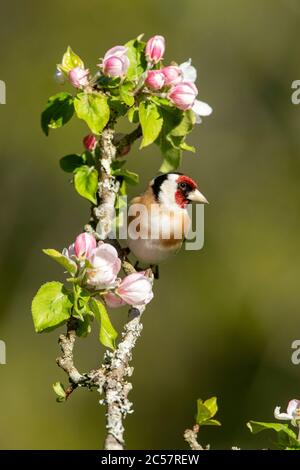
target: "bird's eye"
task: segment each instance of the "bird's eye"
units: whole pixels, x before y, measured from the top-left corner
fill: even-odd
[[[179,185],[180,189],[185,190],[187,189],[187,184],[184,182],[183,182],[179,183]]]

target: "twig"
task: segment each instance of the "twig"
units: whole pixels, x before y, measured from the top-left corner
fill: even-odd
[[[62,351],[62,355],[58,357],[56,361],[59,367],[60,367],[68,374],[70,382],[76,386],[80,383],[85,381],[86,377],[78,371],[74,364],[73,351],[76,338],[76,319],[71,318],[67,325],[67,331],[66,335],[59,335],[59,344]]]
[[[102,131],[99,143],[100,143],[101,158],[99,160],[99,176],[98,191],[99,205],[94,208],[93,212],[95,225],[96,225],[96,231],[100,240],[105,240],[110,232],[115,212],[115,202],[119,187],[119,183],[111,174],[111,164],[116,156],[116,146],[113,144],[114,130],[109,127]]]
[[[69,375],[70,386],[66,391],[66,399],[78,386],[90,388],[97,386],[99,393],[105,395],[101,402],[107,406],[106,419],[106,425],[107,433],[104,444],[105,450],[122,450],[124,446],[124,429],[123,420],[128,413],[133,413],[132,404],[128,399],[128,395],[133,386],[125,379],[132,375],[133,369],[130,365],[134,348],[142,330],[141,317],[145,307],[138,308],[130,308],[128,315],[128,320],[124,327],[122,338],[115,351],[105,351],[103,365],[98,369],[93,370],[86,374],[81,374],[74,365],[73,350],[76,337],[76,325],[70,321],[66,335],[61,335],[59,341],[62,351],[62,356],[57,359],[57,364]],[[97,239],[105,240],[110,233],[114,214],[115,199],[119,189],[119,183],[111,174],[111,164],[117,154],[117,149],[113,142],[114,136],[114,130],[108,126],[102,133],[100,140],[101,157],[99,161],[99,177],[98,196],[99,204],[92,209],[92,216],[91,223],[85,226],[85,230],[94,234]],[[122,268],[127,275],[136,271],[124,255],[122,248],[117,240],[109,241],[115,246],[122,261]],[[124,137],[119,145],[129,145],[142,135],[139,127],[130,134]],[[148,271],[148,276],[153,278],[152,272]]]
[[[185,440],[189,445],[192,451],[193,450],[204,450],[204,449],[198,441],[197,439],[199,430],[199,426],[197,425],[196,425],[192,428],[194,429],[186,429],[184,433],[184,438]]]
[[[74,364],[73,352],[76,339],[76,328],[77,320],[72,316],[67,325],[67,331],[66,335],[60,335],[58,342],[61,348],[62,354],[58,357],[56,361],[59,367],[63,369],[67,374],[69,378],[70,384],[65,392],[66,394],[65,399],[68,399],[69,397],[78,386],[91,388],[96,386],[99,387],[104,381],[104,372],[103,368],[97,369],[84,374],[80,373]]]
[[[127,414],[133,412],[132,408],[132,404],[128,399],[128,394],[132,388],[132,384],[124,379],[132,375],[133,369],[130,365],[133,350],[142,330],[141,317],[142,312],[137,309],[131,309],[129,313],[129,320],[126,324],[122,336],[122,340],[118,345],[117,349],[112,353],[106,352],[105,357],[107,368],[106,381],[104,386],[105,396],[105,403],[107,407],[106,417],[107,421],[106,427],[107,431],[104,447],[107,450],[122,450],[124,447],[124,429],[123,420]]]
[[[128,146],[129,145],[131,145],[138,139],[142,136],[142,129],[140,125],[137,128],[129,134],[127,134],[118,141],[117,146],[117,150],[118,156],[122,156],[122,149]]]

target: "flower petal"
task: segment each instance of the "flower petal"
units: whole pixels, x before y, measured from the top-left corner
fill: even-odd
[[[281,407],[279,406],[277,406],[274,411],[274,417],[279,420],[291,420],[292,418],[293,417],[286,413],[281,413],[280,411]]]
[[[299,409],[300,409],[300,401],[296,399],[292,399],[294,400],[290,400],[287,407],[287,412],[290,416],[294,416],[298,413],[295,412]]]
[[[196,99],[192,107],[192,109],[197,115],[202,116],[209,116],[212,112],[213,111],[211,107],[206,103]]]
[[[197,78],[197,71],[195,67],[191,65],[191,59],[189,59],[189,60],[179,65],[180,70],[181,69],[183,76],[183,81],[188,81],[195,82]]]
[[[126,302],[118,296],[113,293],[114,292],[110,292],[104,296],[104,298],[106,305],[110,308],[118,308],[123,306],[126,305]]]

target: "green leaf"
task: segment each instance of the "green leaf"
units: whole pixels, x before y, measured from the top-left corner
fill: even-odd
[[[163,120],[161,112],[157,105],[153,102],[149,101],[142,101],[139,106],[139,119],[142,127],[143,139],[141,143],[140,148],[146,147],[155,141],[158,137],[161,131],[163,123]]]
[[[211,418],[211,413],[210,411],[205,405],[201,399],[198,399],[197,402],[197,410],[196,423],[200,425],[204,424],[203,423]]]
[[[120,86],[119,91],[120,97],[123,102],[130,107],[134,105],[135,99],[133,93],[133,88],[134,88],[131,82],[125,82]]]
[[[66,394],[65,390],[63,386],[60,382],[55,382],[57,383],[53,384],[53,389],[57,396],[56,402],[62,402],[66,400]]]
[[[115,341],[118,335],[116,331],[112,325],[106,309],[103,303],[99,301],[94,298],[90,298],[90,306],[100,326],[99,340],[101,344],[112,349],[115,349]]]
[[[208,399],[204,402],[204,404],[208,409],[210,412],[210,417],[212,418],[216,414],[218,410],[217,399],[216,397],[212,397]]]
[[[76,335],[79,337],[84,337],[88,336],[89,333],[90,335],[91,330],[90,319],[88,315],[85,315],[83,321],[79,321],[76,330]]]
[[[44,253],[50,257],[55,261],[64,267],[67,271],[73,275],[75,275],[77,271],[77,267],[76,263],[68,258],[58,251],[54,249],[42,249],[43,253]]]
[[[126,182],[127,183],[131,185],[137,185],[139,182],[139,175],[127,169],[120,168],[113,171],[113,175],[122,177]]]
[[[214,419],[211,419],[214,417],[218,410],[217,401],[217,397],[213,397],[208,399],[204,402],[200,399],[197,400],[197,413],[196,420],[197,424],[202,425],[215,425],[220,426],[221,424],[220,422]]]
[[[177,170],[181,163],[182,155],[182,150],[177,148],[173,147],[171,143],[163,137],[162,137],[160,141],[160,147],[163,154],[164,158],[163,162],[160,168],[160,171],[164,173]]]
[[[127,116],[130,123],[138,123],[139,121],[139,111],[137,107],[131,107],[128,111]]]
[[[131,40],[125,44],[128,50],[127,55],[129,59],[130,63],[129,67],[127,71],[126,76],[128,80],[138,80],[147,69],[147,63],[144,52],[145,46],[145,42],[141,41],[141,35],[138,38]]]
[[[71,154],[65,156],[60,159],[60,166],[62,170],[66,172],[71,173],[77,168],[83,165],[84,163],[83,157],[77,154]]]
[[[66,290],[63,284],[59,282],[48,282],[39,289],[32,302],[32,314],[35,330],[38,333],[56,328],[66,322],[70,317],[71,313],[72,303]]]
[[[300,449],[300,444],[298,440],[297,441],[297,436],[295,432],[290,429],[287,424],[275,423],[269,423],[261,422],[251,421],[247,423],[247,426],[254,435],[264,430],[271,430],[275,431],[278,435],[278,439],[280,446],[284,448],[289,447],[293,448]]]
[[[196,151],[195,147],[193,146],[188,145],[186,142],[182,142],[180,145],[180,147],[182,150],[189,151],[193,153],[197,152]]]
[[[107,102],[107,98],[104,94],[98,93],[86,93],[82,92],[77,95],[74,102],[75,110],[77,115],[79,119],[83,119],[87,124],[92,132],[95,134],[100,134],[108,122],[110,115],[110,110]]]
[[[167,136],[175,129],[179,126],[183,119],[184,115],[184,111],[178,109],[172,106],[168,105],[160,105],[160,110],[163,117],[163,130],[162,132]]]
[[[98,184],[98,172],[94,167],[90,167],[86,165],[84,165],[75,170],[74,179],[74,185],[77,192],[83,197],[95,204],[97,203],[96,195]]]
[[[210,420],[205,421],[204,425],[220,426],[221,426],[221,424],[218,420],[212,419],[208,419]]]
[[[173,136],[185,136],[189,133],[190,133],[194,126],[196,121],[195,113],[191,110],[186,110],[188,111],[184,111],[181,122],[174,128],[170,131]]]
[[[56,129],[61,127],[67,123],[72,117],[74,113],[74,107],[73,98],[71,94],[66,92],[61,92],[49,98],[46,107],[41,116],[41,126],[44,133],[48,136],[49,132],[49,129]]]
[[[76,67],[79,67],[84,68],[84,63],[78,55],[74,53],[70,46],[69,45],[66,52],[63,56],[62,60],[62,64],[58,65],[59,69],[66,74],[70,73],[68,72],[70,71]]]
[[[128,106],[117,97],[112,96],[108,98],[108,104],[111,110],[117,114],[117,116],[122,116],[126,115],[128,108]]]

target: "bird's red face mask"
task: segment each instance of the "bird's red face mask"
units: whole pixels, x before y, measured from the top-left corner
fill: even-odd
[[[188,177],[184,175],[180,175],[176,181],[177,185],[177,189],[175,193],[175,201],[181,208],[185,208],[190,202],[196,202],[204,204],[208,202],[204,195],[197,189],[197,184],[193,179]]]

